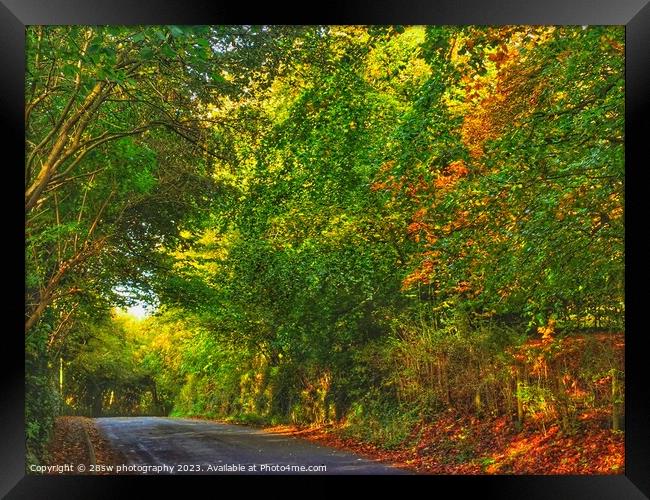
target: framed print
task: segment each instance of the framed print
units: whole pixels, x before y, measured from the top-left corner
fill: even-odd
[[[209,2],[48,2],[1,0],[0,13],[1,92],[7,173],[24,164],[22,200],[13,174],[6,189],[7,252],[7,352],[4,377],[2,494],[8,498],[113,496],[127,494],[146,477],[192,476],[232,478],[372,476],[371,481],[428,481],[499,498],[648,498],[648,387],[643,381],[640,256],[635,227],[642,225],[642,127],[647,105],[650,8],[645,0],[523,2],[336,2],[310,12]]]

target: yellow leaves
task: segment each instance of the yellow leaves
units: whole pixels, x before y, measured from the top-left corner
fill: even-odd
[[[486,99],[481,102],[481,105],[477,105],[465,115],[461,129],[461,135],[463,142],[469,151],[472,158],[477,159],[483,156],[483,145],[484,143],[497,137],[497,131],[490,108],[481,107],[494,102],[494,99],[490,100]]]
[[[343,213],[340,213],[332,216],[326,228],[320,233],[324,236],[332,240],[341,240],[347,237],[351,234],[355,232],[356,228],[354,222]]]
[[[452,114],[464,117],[460,135],[473,160],[479,160],[483,154],[483,146],[486,142],[497,138],[505,126],[516,121],[519,113],[528,113],[538,99],[540,89],[530,89],[522,90],[529,78],[518,67],[522,60],[521,47],[530,48],[547,40],[552,30],[545,27],[502,27],[487,29],[487,38],[501,42],[496,47],[477,49],[471,35],[468,39],[458,40],[459,44],[469,51],[452,59],[462,76],[458,89],[448,91],[447,103]],[[470,50],[482,50],[484,52],[473,55],[481,57],[486,71],[482,74],[474,67],[468,64]],[[482,29],[480,35],[485,33]]]
[[[623,213],[623,207],[621,206],[617,206],[609,212],[609,219],[614,220],[622,217]]]
[[[234,75],[225,70],[221,70],[221,75],[225,81],[229,82],[233,82],[234,80]]]
[[[410,47],[418,47],[425,42],[426,36],[426,31],[424,26],[412,26],[405,29],[404,32],[397,37],[396,38],[399,42],[409,46]]]
[[[567,92],[562,91],[558,91],[553,94],[551,98],[551,102],[555,104],[559,103],[565,100],[568,96]]]
[[[334,39],[353,40],[357,43],[367,43],[369,39],[368,30],[364,26],[354,25],[334,25],[330,27],[329,33]]]
[[[551,318],[548,322],[546,326],[538,327],[537,331],[542,335],[542,340],[547,341],[552,341],[553,337],[553,333],[555,332],[556,320]]]
[[[197,105],[199,112],[204,116],[206,120],[213,120],[225,117],[237,107],[237,103],[235,102],[227,96],[221,96],[213,102],[205,105]]]
[[[394,95],[398,95],[396,90],[405,85],[420,86],[431,73],[431,68],[420,55],[420,46],[425,40],[425,28],[421,26],[414,26],[408,28],[402,33],[392,38],[384,44],[379,44],[371,50],[368,56],[364,75],[367,82],[383,90],[387,90]],[[404,61],[404,65],[400,67],[398,73],[394,71],[394,61]]]
[[[300,93],[302,92],[306,85],[305,80],[300,76],[303,69],[302,65],[298,65],[295,71],[285,76],[277,77],[266,92],[267,96],[261,103],[261,107],[269,118],[276,123],[281,123],[289,117],[291,107]]]

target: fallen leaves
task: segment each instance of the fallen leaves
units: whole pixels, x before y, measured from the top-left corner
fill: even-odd
[[[480,420],[474,417],[463,417],[449,413],[441,415],[434,423],[421,423],[413,429],[411,443],[398,450],[385,450],[379,447],[341,436],[342,425],[300,427],[285,425],[266,428],[267,432],[298,437],[336,448],[356,453],[367,458],[421,473],[450,475],[465,474],[471,475],[490,474],[620,474],[624,472],[624,433],[602,429],[599,415],[581,415],[581,429],[572,435],[563,433],[557,425],[550,426],[545,433],[531,425],[519,432],[512,421],[506,417],[493,418]]]
[[[91,461],[84,433],[84,427],[87,432],[94,449],[97,465],[112,465],[125,463],[124,458],[110,446],[105,438],[96,427],[93,420],[87,417],[67,416],[57,417],[54,429],[54,433],[48,448],[47,459],[44,465],[54,465],[73,464],[73,470],[62,474],[75,475],[90,475],[95,474],[89,470]],[[85,467],[85,472],[79,472],[76,466],[82,463]]]

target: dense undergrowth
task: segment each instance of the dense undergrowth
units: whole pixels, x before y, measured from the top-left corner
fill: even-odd
[[[624,391],[623,338],[621,334],[594,333],[529,340],[515,338],[506,353],[489,335],[464,337],[443,331],[424,339],[421,335],[416,338],[393,337],[383,344],[369,346],[355,359],[356,373],[338,373],[345,380],[334,382],[332,368],[299,375],[296,367],[286,366],[272,368],[262,361],[254,360],[226,378],[217,373],[189,374],[177,395],[172,414],[180,416],[202,416],[256,424],[332,424],[344,421],[346,435],[387,448],[403,445],[415,426],[434,420],[448,411],[482,420],[506,415],[520,429],[526,424],[542,432],[556,424],[567,434],[580,430],[582,420],[597,418],[599,427],[622,429],[622,404]],[[341,387],[355,388],[341,395]],[[376,384],[368,383],[371,371]]]

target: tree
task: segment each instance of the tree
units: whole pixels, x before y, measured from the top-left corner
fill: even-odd
[[[246,85],[274,74],[279,64],[275,51],[300,31],[293,28],[261,29],[253,27],[186,27],[168,26],[151,28],[34,27],[28,31],[28,73],[26,81],[26,150],[25,197],[28,267],[28,299],[25,330],[29,331],[53,302],[71,294],[80,293],[84,288],[70,284],[72,272],[86,275],[102,253],[120,252],[139,244],[134,255],[126,251],[129,260],[145,254],[162,239],[172,237],[182,216],[205,205],[217,195],[208,170],[213,157],[229,162],[226,136],[238,129],[235,122],[213,118],[204,109],[214,99],[234,97],[246,91]],[[264,76],[253,72],[264,66]]]

